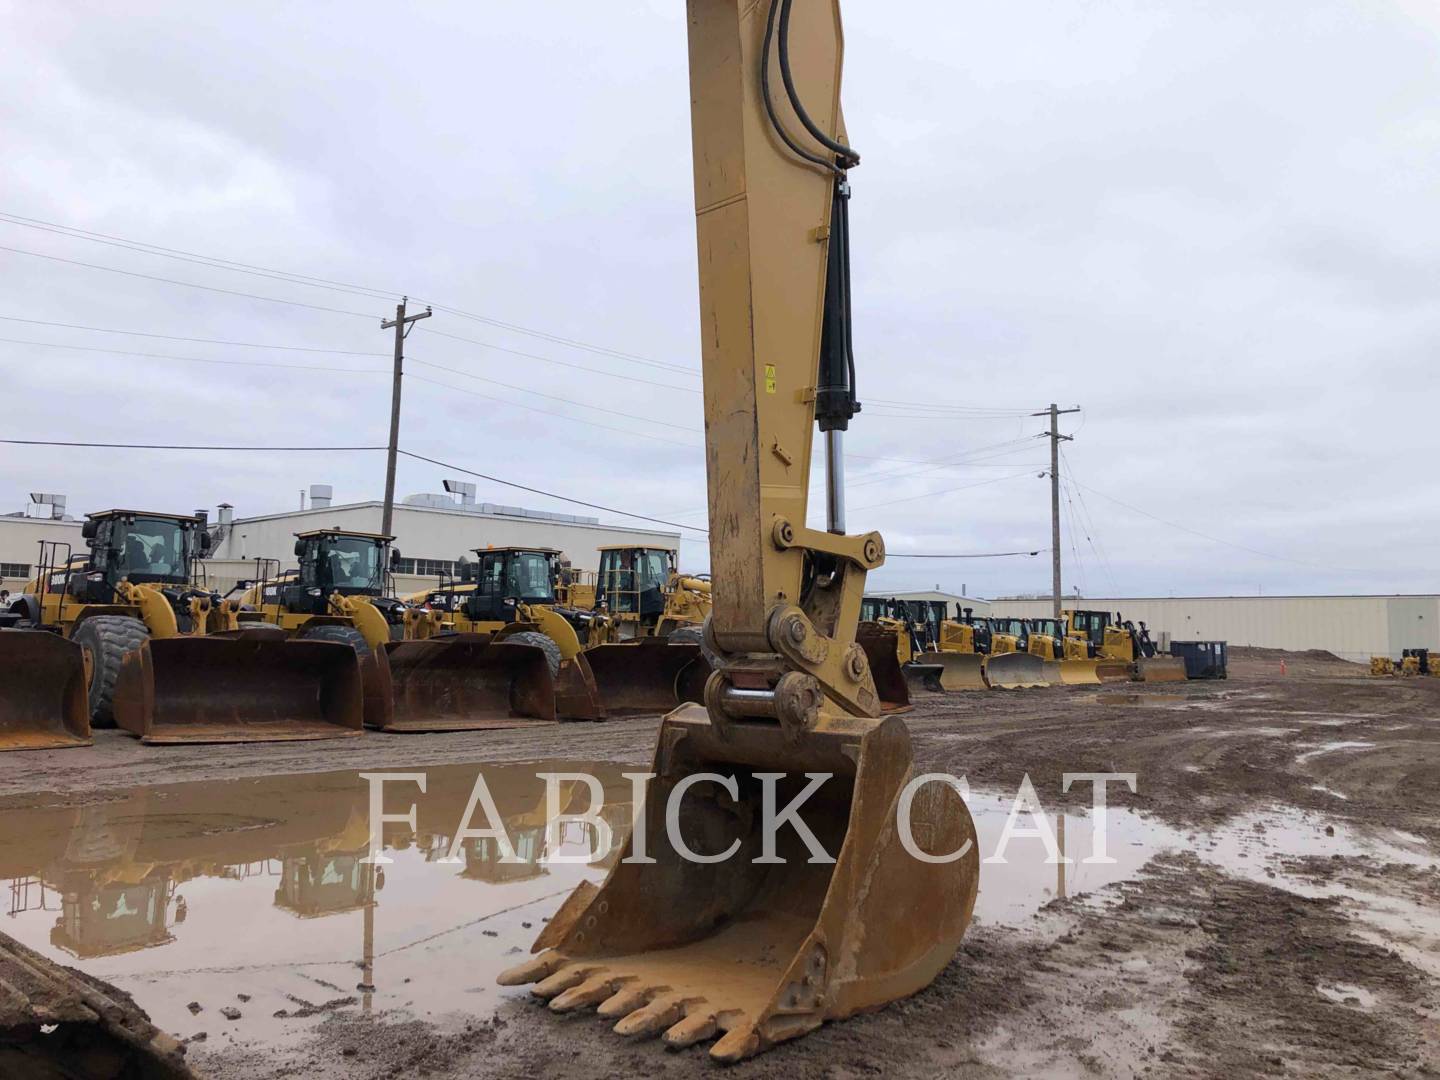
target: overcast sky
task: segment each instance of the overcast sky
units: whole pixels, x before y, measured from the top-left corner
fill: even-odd
[[[1421,0],[922,2],[846,6],[846,121],[864,163],[852,174],[857,355],[864,410],[850,437],[850,530],[880,528],[893,552],[985,552],[1049,547],[1048,455],[1035,412],[1053,401],[1085,410],[1066,418],[1065,581],[1096,595],[1440,590],[1436,449],[1440,164],[1440,9]],[[589,501],[703,527],[705,513],[685,25],[678,1],[475,3],[140,4],[1,3],[0,361],[8,434],[28,439],[369,447],[386,441],[390,336],[378,326],[401,291],[447,307],[412,333],[401,442],[417,453]],[[228,501],[243,515],[297,507],[301,486],[330,482],[340,502],[380,497],[383,453],[192,453],[3,447],[0,511],[21,510],[29,491],[65,492],[75,513],[120,503],[181,511]],[[1049,558],[889,562],[875,588],[941,587],[982,596],[1049,589]],[[17,217],[364,288],[356,293],[236,272],[16,222]],[[439,491],[447,469],[402,459],[398,492]],[[480,481],[480,499],[574,512],[576,507]],[[687,532],[681,562],[703,570],[709,552]],[[315,306],[297,306],[151,280],[155,277]]]

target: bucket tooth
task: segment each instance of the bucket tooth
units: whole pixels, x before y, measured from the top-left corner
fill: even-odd
[[[797,741],[764,722],[731,721],[721,734],[701,706],[686,705],[664,718],[643,809],[645,829],[633,832],[601,887],[573,893],[536,943],[537,961],[501,976],[505,984],[542,979],[536,991],[565,1009],[596,1003],[622,1036],[664,1036],[668,1045],[685,1046],[720,1036],[711,1053],[717,1061],[737,1061],[836,1019],[873,1009],[923,989],[950,962],[973,912],[979,870],[974,824],[956,789],[934,781],[913,792],[910,834],[928,856],[962,853],[952,863],[916,860],[900,840],[899,803],[914,770],[909,735],[897,716],[867,721],[825,714]],[[834,862],[810,862],[810,849],[794,828],[775,836],[777,863],[757,862],[764,848],[761,806],[768,784],[778,804],[796,798],[817,772],[828,777],[807,798],[798,814]],[[666,829],[667,807],[678,785],[694,772],[733,777],[738,799],[716,780],[693,782],[673,810],[679,829]],[[672,834],[694,853],[734,852],[720,862],[694,862],[681,851]],[[627,862],[637,832],[647,837],[645,862]],[[914,898],[925,897],[925,932],[916,933]]]
[[[91,736],[84,655],[81,646],[47,631],[0,629],[0,668],[5,672],[0,682],[0,750],[51,749],[90,745]]]

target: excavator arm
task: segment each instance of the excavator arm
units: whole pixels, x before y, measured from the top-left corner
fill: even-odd
[[[924,988],[949,963],[970,920],[979,873],[973,823],[955,787],[939,782],[914,783],[909,734],[897,715],[883,717],[865,653],[855,640],[866,573],[883,563],[879,534],[845,534],[842,435],[857,409],[849,328],[848,172],[859,160],[847,145],[839,103],[843,39],[836,0],[688,0],[689,41],[713,604],[704,635],[715,664],[700,705],[683,705],[664,719],[637,827],[601,887],[582,885],[569,897],[534,944],[535,957],[500,976],[504,985],[528,984],[558,1012],[596,1005],[624,1036],[660,1035],[674,1048],[716,1038],[711,1057],[734,1062],[835,1019],[880,1006]],[[826,435],[827,528],[808,525],[810,462],[816,426]],[[777,827],[774,811],[798,799],[805,828]]]

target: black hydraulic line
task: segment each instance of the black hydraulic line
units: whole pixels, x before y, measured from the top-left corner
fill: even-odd
[[[840,172],[840,168],[831,161],[800,146],[781,124],[774,107],[769,78],[770,59],[777,9],[780,5],[780,0],[772,0],[768,15],[760,65],[762,99],[769,121],[778,136],[795,155],[827,171]]]
[[[838,142],[826,135],[813,121],[805,109],[794,84],[789,61],[789,22],[793,0],[777,0],[780,5],[779,28],[779,59],[782,78],[791,105],[802,124],[816,140],[839,157],[844,167],[851,167],[859,163],[860,157],[852,148]]]

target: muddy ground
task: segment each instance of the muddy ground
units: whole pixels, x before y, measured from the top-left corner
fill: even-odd
[[[872,1015],[837,1024],[728,1071],[729,1076],[1153,1076],[1440,1076],[1440,678],[1369,680],[1359,668],[1322,655],[1234,650],[1229,681],[926,696],[908,717],[920,770],[964,774],[974,789],[1011,793],[1027,775],[1048,810],[1087,811],[1090,786],[1062,795],[1063,772],[1134,772],[1135,794],[1112,787],[1112,805],[1132,809],[1173,837],[1124,878],[1091,892],[1050,899],[1022,923],[976,921],[953,963],[927,991]],[[461,1029],[435,1027],[400,1010],[366,1017],[342,1005],[296,1050],[245,1043],[193,1043],[189,1057],[204,1074],[222,1077],[463,1077],[712,1075],[704,1050],[669,1052],[657,1043],[626,1043],[592,1014],[557,1017],[524,999],[506,999]],[[106,732],[93,749],[7,755],[0,765],[0,806],[92,798],[106,789],[189,780],[453,762],[519,761],[561,757],[643,765],[652,756],[655,720],[441,737],[379,737],[315,744],[151,749]]]

